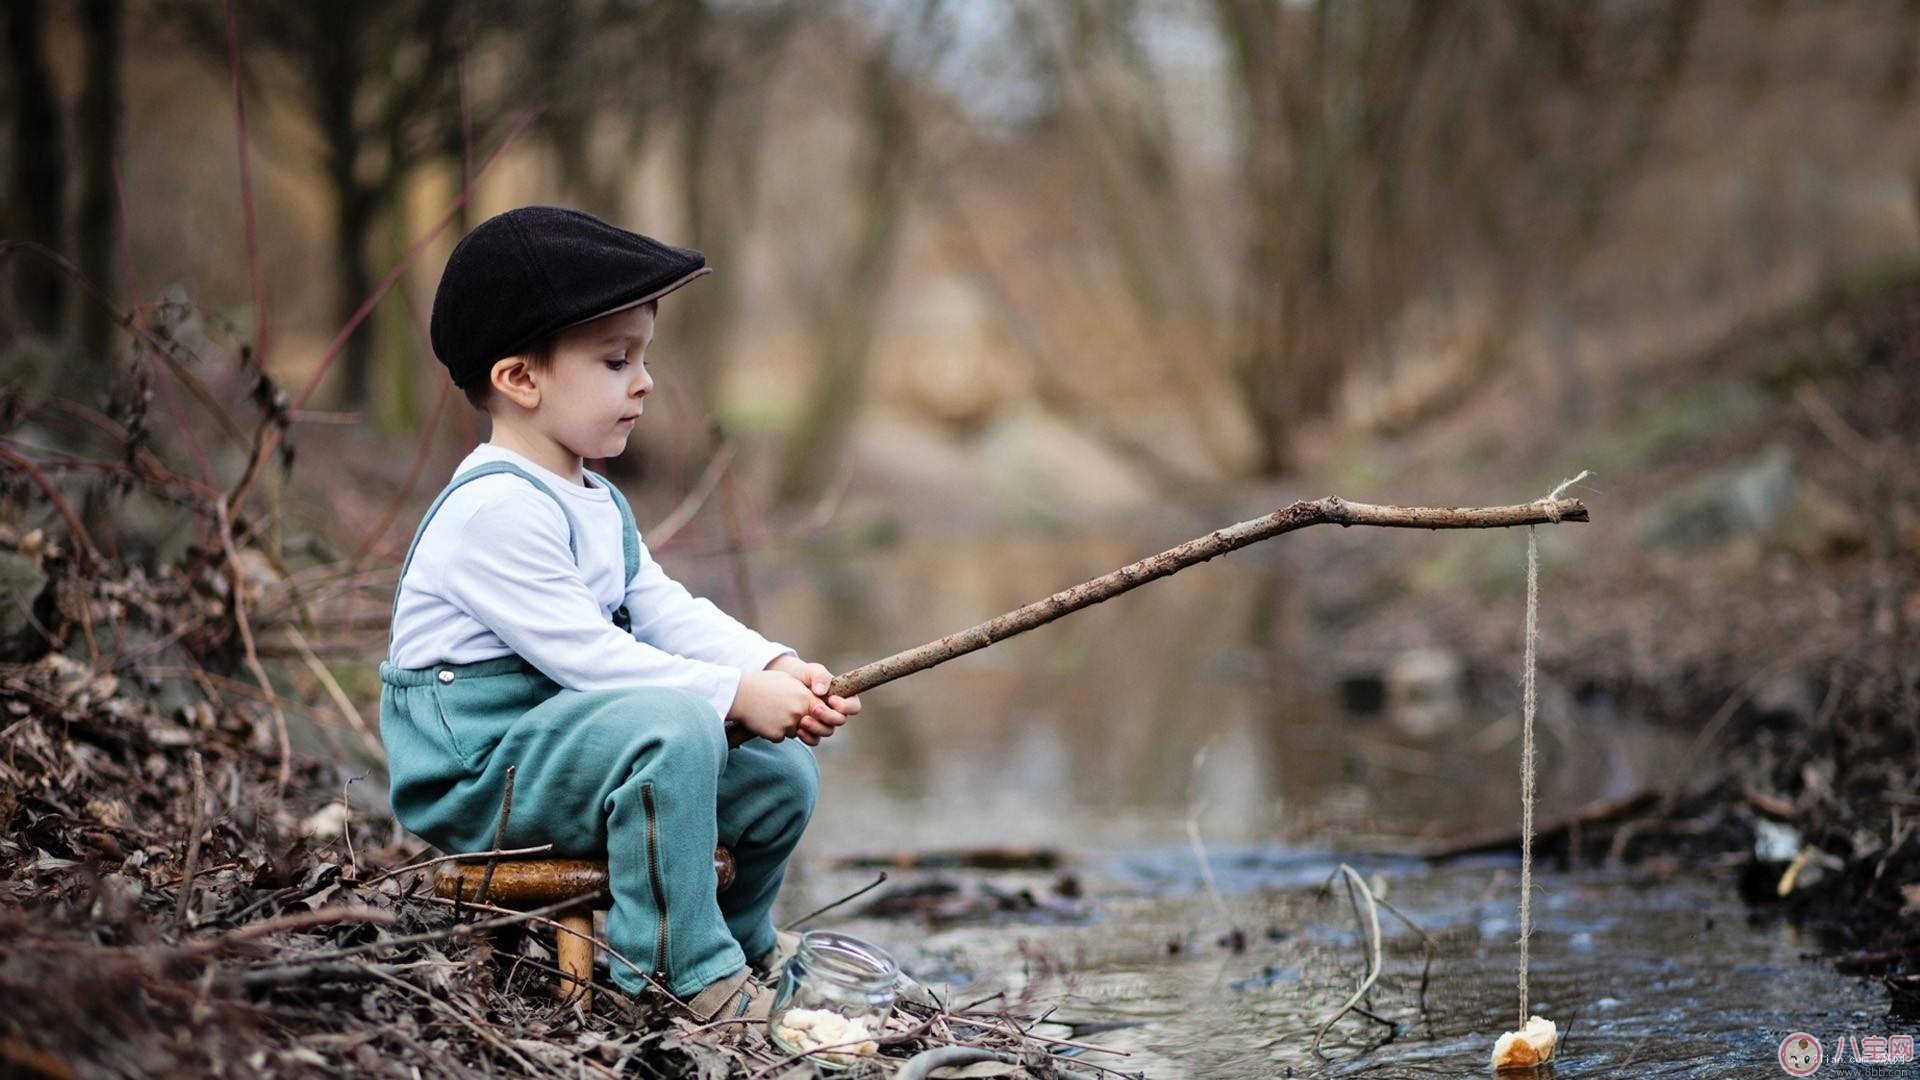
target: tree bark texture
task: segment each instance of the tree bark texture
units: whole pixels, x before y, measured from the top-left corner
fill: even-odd
[[[63,251],[62,235],[65,216],[64,186],[66,161],[59,102],[47,64],[47,12],[40,0],[10,0],[0,6],[6,38],[6,92],[14,112],[9,184],[3,222],[7,236],[38,242],[55,251]],[[66,284],[58,268],[42,259],[12,260],[12,300],[26,329],[49,336],[57,334],[65,318]]]
[[[122,0],[86,0],[81,9],[86,42],[88,82],[81,101],[78,140],[84,179],[76,221],[78,260],[83,274],[107,297],[117,296],[114,254],[120,225],[114,177],[121,125]],[[109,355],[115,330],[111,312],[103,304],[83,303],[79,318],[83,356],[75,367],[93,388],[102,385],[111,366]]]

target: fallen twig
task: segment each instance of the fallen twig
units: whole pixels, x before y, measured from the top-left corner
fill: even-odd
[[[880,868],[906,870],[957,869],[1000,871],[1051,871],[1059,868],[1067,859],[1058,848],[1003,845],[859,854],[834,858],[830,864],[836,869],[871,869]]]
[[[1408,916],[1394,905],[1382,897],[1374,896],[1373,901],[1380,907],[1384,908],[1417,934],[1421,938],[1423,947],[1423,964],[1417,1000],[1423,1016],[1426,1012],[1426,996],[1429,985],[1432,959],[1438,944],[1433,937]]]
[[[368,971],[376,979],[390,984],[424,1000],[434,1009],[449,1014],[461,1025],[512,1059],[526,1071],[524,1075],[531,1076],[547,1072],[487,1029],[486,1025],[470,1016],[463,1006],[436,996],[408,982],[369,966]]]
[[[1312,1040],[1311,1051],[1320,1056],[1320,1044],[1325,1034],[1343,1017],[1354,1008],[1371,989],[1379,977],[1382,966],[1381,932],[1377,907],[1373,893],[1356,871],[1343,862],[1338,868],[1366,900],[1368,930],[1371,940],[1371,958],[1368,970],[1360,985],[1350,997],[1320,1025]]]
[[[516,912],[495,905],[437,897],[421,897],[423,901],[451,906],[458,904],[507,916],[484,923],[469,924],[468,928],[477,931],[517,921],[534,922],[588,941],[643,979],[656,992],[672,1003],[684,1006],[684,1002],[674,994],[651,973],[641,968],[600,938],[571,928],[547,915],[580,902],[576,898],[530,912]]]
[[[187,849],[175,915],[176,925],[184,924],[188,913],[201,845],[201,834],[204,827],[204,770],[202,758],[198,750],[189,753],[192,800]]]
[[[331,672],[315,653],[297,625],[288,622],[284,628],[289,642],[295,649],[307,669],[321,685],[335,706],[362,740],[375,761],[385,762],[384,746],[370,729],[359,712]]]
[[[1189,810],[1185,820],[1185,830],[1204,886],[1218,914],[1223,921],[1231,921],[1230,913],[1212,872],[1202,835],[1199,819],[1204,807],[1204,798],[1200,781],[1204,763],[1214,740],[1208,738],[1196,752],[1191,763]]]
[[[0,461],[8,462],[26,473],[42,491],[60,514],[84,563],[89,565],[99,560],[98,552],[90,535],[72,508],[49,478],[33,461],[4,446],[0,446]]]
[[[496,852],[500,850],[510,820],[516,767],[509,764],[505,773],[503,794],[493,842],[491,849]],[[486,861],[481,882],[473,900],[476,904],[485,903],[498,862],[498,854],[490,854]]]
[[[810,1059],[818,1055],[825,1055],[855,1049],[864,1043],[874,1040],[865,1038],[855,1040],[823,1045],[800,1052],[790,1054],[751,1074],[748,1080],[761,1080],[799,1062]],[[842,1053],[841,1057],[850,1057],[872,1059],[874,1055],[853,1054],[849,1055]]]
[[[737,454],[737,448],[732,442],[726,442],[719,446],[694,486],[673,510],[647,532],[649,548],[657,552],[665,548],[674,538],[698,513],[718,485]]]
[[[291,777],[292,758],[287,723],[276,692],[259,658],[244,600],[245,580],[233,542],[227,500],[217,498],[214,503],[219,537],[227,566],[236,625],[242,641],[246,663],[261,688],[275,722],[279,760],[276,773],[276,795],[283,794]]]
[[[278,933],[299,931],[344,922],[357,922],[392,925],[399,921],[392,914],[372,908],[360,907],[326,907],[318,910],[299,913],[248,925],[207,940],[191,942],[175,950],[175,955],[182,957],[200,956],[247,943]],[[400,939],[373,943],[379,945],[398,943]],[[337,955],[349,955],[353,950],[346,950]],[[304,961],[316,958],[307,956],[298,958]]]
[[[1655,808],[1661,801],[1661,792],[1650,789],[1622,798],[1601,800],[1580,808],[1567,816],[1537,830],[1536,841],[1547,840],[1579,827],[1613,824]],[[1480,834],[1450,841],[1420,853],[1421,857],[1438,862],[1470,855],[1517,850],[1522,842],[1520,834],[1511,830]]]
[[[718,496],[729,574],[732,580],[736,603],[746,624],[755,625],[760,621],[745,554],[746,546],[742,539],[737,502],[738,498],[737,485],[731,476],[723,475],[718,480]]]
[[[298,963],[330,962],[383,950],[448,939],[464,939],[497,928],[528,921],[541,921],[544,914],[559,911],[576,902],[570,900],[527,912],[516,912],[490,906],[486,909],[501,913],[501,917],[474,923],[455,923],[437,930],[383,939],[330,951],[267,959],[256,967],[275,967]],[[364,920],[391,924],[397,920],[373,909],[351,908],[326,908],[319,912],[311,912],[274,921],[283,924],[276,929],[301,928],[295,921],[332,912],[369,912],[383,917]],[[432,897],[422,897],[425,901],[451,903]],[[351,921],[333,918],[321,922]]]
[[[786,924],[783,929],[791,930],[825,913],[843,905],[865,894],[888,880],[888,874],[882,870],[873,882],[853,892]]]
[[[442,383],[441,393],[432,413],[423,426],[413,459],[405,479],[389,503],[381,519],[365,536],[349,564],[356,569],[364,563],[378,545],[399,515],[409,499],[422,473],[443,413],[450,398],[453,387],[451,382]]]
[[[551,852],[553,844],[547,843],[539,845],[513,849],[495,849],[483,852],[461,853],[433,857],[380,873],[363,883],[361,887],[370,887],[398,875],[449,862],[468,861],[499,856],[518,857]]]
[[[778,530],[764,528],[751,536],[752,546],[787,545],[799,542],[818,532],[834,520],[851,486],[853,472],[843,465],[835,479],[807,513],[795,519],[785,519]],[[703,557],[727,554],[727,541],[723,537],[720,541],[698,544],[675,544],[672,549],[680,557]],[[664,541],[657,543],[649,538],[649,547],[656,552],[666,546]]]
[[[1021,1038],[1049,1045],[1119,1056],[1132,1056],[1132,1052],[1119,1049],[1086,1042],[1036,1034],[1030,1030],[1022,1029],[1020,1033]],[[1056,1024],[1061,1021],[1051,1021]]]

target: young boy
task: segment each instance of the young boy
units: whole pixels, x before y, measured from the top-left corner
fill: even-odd
[[[788,859],[814,807],[819,773],[809,749],[860,710],[858,698],[827,697],[832,673],[745,627],[667,577],[641,542],[624,496],[582,462],[620,454],[654,384],[646,363],[659,298],[709,272],[701,252],[668,246],[574,210],[529,206],[488,219],[456,245],[436,293],[431,320],[432,347],[458,387],[491,418],[491,438],[467,456],[421,523],[400,575],[380,709],[395,814],[406,827],[450,853],[491,848],[509,766],[515,770],[512,808],[502,847],[551,843],[556,856],[606,856],[613,899],[607,942],[704,1019],[765,1014],[771,990],[749,975],[780,960],[770,913]],[[716,898],[715,844],[731,848],[738,872],[730,889]],[[624,990],[639,993],[647,979],[615,960],[611,975]],[[728,720],[759,737],[729,750]]]

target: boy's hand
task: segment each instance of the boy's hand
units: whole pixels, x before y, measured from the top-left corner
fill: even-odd
[[[831,671],[823,665],[802,660],[796,657],[783,655],[769,664],[767,670],[785,672],[792,675],[810,688],[817,697],[823,699],[829,709],[840,714],[843,719],[858,714],[862,707],[858,696],[846,697],[828,694],[835,677]]]
[[[845,722],[845,717],[820,700],[806,685],[785,671],[744,672],[728,719],[736,721],[753,734],[775,743],[793,735],[812,747],[833,733],[833,729]]]

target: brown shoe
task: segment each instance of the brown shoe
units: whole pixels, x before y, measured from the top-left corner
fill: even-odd
[[[750,970],[743,968],[734,973],[715,981],[688,1000],[687,1010],[697,1022],[706,1023],[717,1020],[740,1019],[765,1020],[770,1015],[775,989],[752,979]]]
[[[772,979],[777,978],[787,962],[797,951],[802,936],[790,931],[776,930],[776,944],[760,956],[751,960],[749,965],[754,972],[764,978]]]

